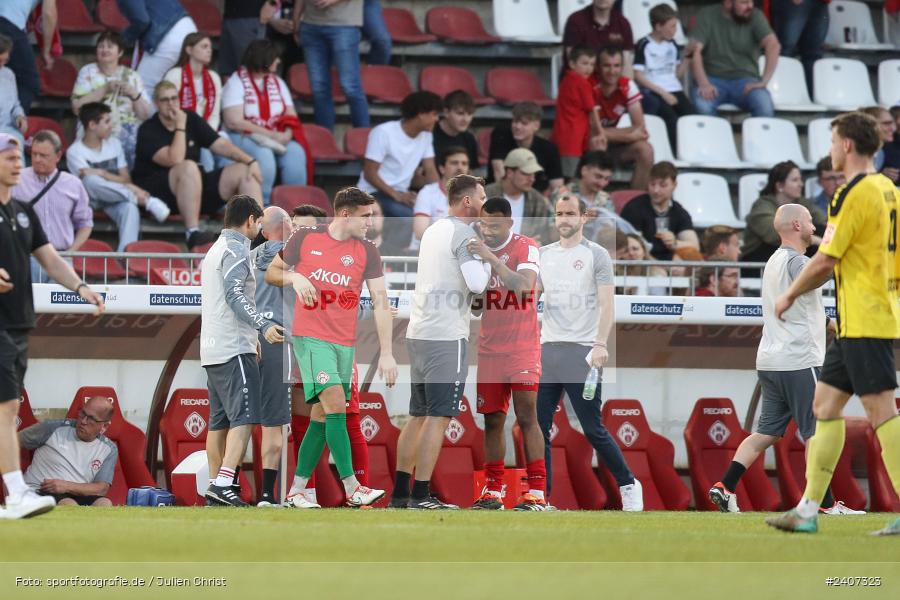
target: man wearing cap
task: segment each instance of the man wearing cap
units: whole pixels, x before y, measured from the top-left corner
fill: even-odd
[[[485,190],[487,197],[504,197],[512,206],[513,233],[524,235],[533,239],[540,244],[547,244],[558,239],[551,225],[553,213],[549,204],[542,194],[533,188],[536,173],[544,171],[533,152],[524,148],[518,148],[509,152],[504,161],[504,175],[501,180],[487,186]]]
[[[26,485],[20,467],[20,456],[16,430],[16,421],[27,362],[27,334],[35,325],[31,279],[30,256],[34,255],[45,271],[55,280],[79,296],[83,302],[95,305],[97,316],[104,311],[104,299],[85,284],[49,243],[34,209],[28,203],[13,199],[12,190],[19,182],[23,169],[20,142],[10,135],[0,133],[0,471],[7,493],[4,509],[0,510],[0,519],[17,519],[47,512],[56,505],[53,497],[40,497]]]

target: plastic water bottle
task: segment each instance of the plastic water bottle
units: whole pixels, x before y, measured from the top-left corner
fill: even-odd
[[[600,369],[596,367],[592,367],[588,374],[584,384],[582,396],[584,400],[590,401],[594,399],[599,381],[600,381]]]

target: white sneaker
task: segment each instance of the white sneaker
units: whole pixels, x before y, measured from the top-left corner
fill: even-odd
[[[619,488],[622,502],[622,510],[628,512],[639,512],[643,511],[643,499],[642,486],[639,480],[635,478],[633,484],[626,485]]]
[[[162,223],[169,217],[171,210],[167,204],[162,200],[156,197],[151,196],[147,200],[144,207],[146,211],[152,215],[156,221]]]
[[[867,512],[860,510],[856,510],[846,506],[842,501],[836,501],[834,505],[827,509],[820,508],[820,513],[830,515],[863,515]]]
[[[265,500],[261,500],[263,501],[258,502],[256,506],[259,508],[279,508],[282,506],[281,505],[271,502]]]
[[[281,505],[285,507],[303,509],[317,509],[322,507],[319,504],[312,502],[308,499],[303,491],[290,495],[289,494]]]
[[[380,500],[385,494],[384,490],[373,489],[360,485],[359,485],[353,493],[347,500],[347,504],[351,506],[368,506]]]
[[[729,492],[721,482],[717,482],[708,492],[709,499],[719,508],[720,512],[733,513],[740,513],[736,497],[736,493]]]
[[[4,511],[0,515],[0,519],[5,519],[9,520],[33,517],[50,511],[56,506],[56,502],[52,496],[40,496],[30,489],[20,495],[16,496],[9,495],[6,499],[6,506]]]

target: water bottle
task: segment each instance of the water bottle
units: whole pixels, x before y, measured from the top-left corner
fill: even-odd
[[[593,400],[595,396],[598,384],[600,380],[600,369],[594,365],[589,372],[584,384],[582,396],[584,400],[589,401]]]

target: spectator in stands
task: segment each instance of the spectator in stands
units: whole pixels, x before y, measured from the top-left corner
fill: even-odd
[[[468,156],[468,168],[474,170],[480,168],[478,143],[474,135],[469,129],[475,113],[475,102],[471,95],[463,90],[456,90],[446,95],[443,100],[444,115],[433,130],[433,139],[435,156],[444,156],[449,148],[463,147],[466,151]]]
[[[569,69],[564,75],[560,83],[556,101],[556,115],[553,125],[552,141],[559,147],[563,175],[568,178],[576,175],[576,168],[583,153],[588,150],[590,137],[601,132],[600,124],[594,109],[593,77],[596,67],[596,51],[588,47],[580,46],[570,50],[568,63]]]
[[[536,134],[540,129],[543,112],[540,106],[532,102],[522,102],[512,106],[512,120],[509,127],[495,127],[491,133],[489,154],[490,160],[487,183],[498,181],[503,178],[505,171],[504,161],[509,153],[516,148],[528,149],[534,154],[543,169],[536,177],[533,188],[542,193],[553,192],[565,182],[558,148],[554,143]]]
[[[181,53],[177,65],[166,74],[165,79],[176,85],[182,110],[197,112],[215,131],[219,131],[221,124],[221,110],[222,84],[219,74],[209,68],[212,57],[212,42],[209,37],[200,33],[192,33],[185,37]],[[205,171],[212,171],[215,167],[212,154],[204,148],[201,152],[201,163]]]
[[[23,449],[34,451],[32,461],[24,475],[25,483],[40,494],[52,496],[59,506],[70,505],[111,507],[112,503],[106,496],[112,484],[118,457],[117,445],[105,435],[113,415],[114,408],[110,399],[100,396],[93,396],[84,403],[77,418],[47,420],[35,424],[19,432],[19,443]]]
[[[744,236],[741,260],[747,262],[766,262],[779,247],[781,239],[773,225],[775,213],[778,207],[788,203],[800,204],[809,210],[816,228],[816,234],[812,239],[812,246],[818,246],[824,233],[827,218],[825,214],[810,201],[803,197],[804,183],[799,167],[791,161],[785,161],[777,164],[770,170],[767,183],[761,192],[759,199],[753,204],[746,218],[747,227],[744,232]]]
[[[721,256],[729,262],[738,262],[741,249],[739,231],[731,227],[724,225],[712,225],[704,230],[702,245],[703,256],[699,259],[711,260],[715,256]]]
[[[62,156],[62,142],[56,133],[44,129],[34,135],[31,148],[32,166],[23,170],[18,184],[13,190],[13,196],[30,204],[40,221],[48,241],[58,251],[76,251],[89,239],[93,226],[93,214],[89,204],[88,195],[80,180],[75,176],[57,169]],[[31,261],[33,282],[47,281],[37,260],[32,256]]]
[[[57,0],[3,0],[0,4],[0,33],[12,40],[12,51],[9,60],[9,68],[15,75],[19,101],[26,114],[29,112],[34,99],[40,95],[41,83],[31,43],[26,32],[26,25],[32,11],[40,4],[42,9],[42,37],[41,58],[46,68],[51,68],[54,62],[51,51],[54,34],[58,21]]]
[[[218,41],[218,70],[220,75],[227,78],[238,68],[245,48],[254,40],[261,39],[265,36],[265,27],[275,17],[276,9],[276,4],[267,0],[224,0],[224,5],[221,35]],[[289,29],[289,33],[293,34],[293,29]]]
[[[368,104],[361,82],[359,51],[363,22],[363,0],[347,0],[339,3],[327,0],[319,2],[296,2],[293,17],[303,49],[313,96],[314,115],[316,123],[330,130],[334,128],[335,116],[332,94],[332,66],[336,70],[350,109],[351,119],[353,127],[366,127],[370,125]]]
[[[107,31],[99,36],[96,47],[96,62],[85,65],[80,69],[72,93],[72,109],[77,115],[84,103],[101,102],[112,108],[113,134],[120,142],[124,151],[129,168],[133,168],[137,141],[137,133],[140,123],[151,116],[154,110],[140,74],[120,64],[125,48],[122,37],[117,32]]]
[[[9,134],[17,138],[20,142],[19,146],[24,149],[24,136],[27,132],[28,124],[24,109],[20,103],[17,87],[15,73],[6,66],[10,60],[13,44],[12,40],[5,35],[0,34],[0,132]]]
[[[87,103],[81,107],[79,118],[84,131],[84,137],[70,146],[66,153],[67,167],[70,172],[81,178],[94,208],[101,209],[116,223],[119,233],[118,251],[122,253],[127,245],[138,239],[140,226],[139,206],[143,207],[159,222],[164,222],[171,212],[166,203],[132,183],[124,152],[118,139],[112,137],[113,125],[109,107],[101,103]]]
[[[635,82],[622,75],[622,52],[617,48],[609,47],[600,51],[598,59],[599,81],[594,91],[602,129],[601,142],[598,148],[609,152],[617,162],[634,163],[630,188],[643,190],[647,189],[649,171],[653,163],[653,149],[648,142],[649,136],[645,128],[643,111],[641,105],[642,96]],[[626,112],[630,117],[632,124],[628,127],[616,127],[620,119]]]
[[[724,267],[720,265],[711,264],[697,269],[695,296],[718,297],[736,297],[740,295],[740,274],[739,269],[732,267]],[[728,261],[726,257],[719,255],[714,255],[707,260],[712,263]]]
[[[617,231],[616,236],[616,260],[635,261],[652,261],[657,259],[650,254],[646,241],[638,234],[627,234]],[[616,275],[631,277],[669,277],[667,271],[661,267],[630,267],[619,263],[616,267]],[[649,295],[666,295],[667,291],[665,287],[656,286],[651,288],[647,287],[644,288]],[[639,293],[640,289],[636,287],[631,286],[622,288],[622,294],[631,295]]]
[[[878,129],[882,146],[880,150],[874,155],[874,165],[876,170],[886,176],[896,185],[900,185],[900,144],[896,143],[894,139],[896,127],[893,117],[888,110],[879,106],[873,106],[862,109],[863,112],[873,117],[878,124]]]
[[[292,211],[291,221],[293,229],[301,227],[313,227],[318,224],[327,222],[327,213],[316,205],[306,204],[295,207]]]
[[[686,209],[672,198],[677,184],[677,170],[671,162],[663,161],[654,165],[650,170],[649,193],[633,198],[622,210],[622,217],[635,226],[652,245],[652,253],[658,260],[671,260],[679,250],[687,248],[699,250],[699,240],[690,215]]]
[[[390,64],[392,49],[392,40],[384,19],[380,0],[364,0],[364,9],[362,33],[364,38],[370,42],[370,48],[366,63],[373,65],[386,65]]]
[[[421,239],[426,229],[435,221],[448,215],[449,203],[446,191],[448,181],[457,175],[469,173],[469,159],[466,149],[460,146],[451,146],[446,148],[439,158],[437,168],[440,175],[440,180],[426,185],[419,190],[414,207],[413,230],[416,242],[412,246],[418,248],[417,241]]]
[[[613,8],[614,0],[593,0],[592,4],[571,14],[565,24],[562,42],[565,50],[565,56],[569,57],[571,50],[577,46],[585,46],[593,48],[597,52],[606,47],[616,47],[622,50],[625,55],[625,71],[630,74],[633,57],[634,43],[631,26],[628,21],[619,10]]]
[[[228,199],[235,194],[248,195],[260,201],[262,197],[261,184],[263,176],[255,159],[218,134],[196,113],[182,111],[175,85],[167,81],[160,81],[153,95],[159,111],[142,124],[139,131],[136,162],[133,177],[135,183],[151,195],[162,199],[172,208],[177,207],[184,220],[188,249],[215,239],[201,233],[198,228],[200,213],[217,214]],[[201,148],[208,148],[215,154],[237,162],[207,173],[198,166]]]
[[[543,170],[534,153],[524,148],[518,148],[509,152],[504,161],[504,172],[501,180],[485,187],[486,197],[503,197],[509,202],[512,209],[513,232],[531,238],[540,245],[551,243],[556,239],[551,227],[553,218],[553,212],[547,199],[533,187],[537,173]]]
[[[720,105],[724,103],[734,104],[756,117],[770,117],[774,115],[774,105],[766,87],[775,71],[781,46],[762,12],[753,7],[753,0],[722,0],[719,6],[707,6],[699,12],[695,26],[691,32],[691,37],[696,43],[691,62],[695,87],[693,91],[693,101],[698,113],[705,115],[715,115]],[[761,78],[757,62],[760,47],[765,51],[765,64]]]
[[[829,0],[770,0],[769,8],[772,24],[781,46],[781,55],[790,57],[798,54],[804,67],[806,83],[809,90],[813,91],[813,64],[823,56],[823,49],[829,26]]]
[[[694,108],[684,91],[681,83],[693,51],[693,45],[689,45],[682,58],[681,49],[674,41],[679,21],[678,12],[667,4],[659,4],[650,9],[649,16],[653,29],[651,33],[637,42],[635,51],[634,78],[641,90],[643,108],[646,113],[659,116],[665,121],[669,138],[677,148],[677,121],[679,117],[692,114]]]
[[[281,57],[282,61],[281,66],[282,70],[281,74],[283,78],[293,64],[304,62],[304,56],[298,40],[295,36],[296,31],[293,20],[293,16],[295,4],[302,0],[280,0],[273,5],[270,1],[267,6],[272,7],[274,11],[266,24],[265,37],[277,44],[282,50]]]
[[[129,26],[123,33],[123,40],[130,45],[139,41],[143,53],[136,69],[147,90],[154,90],[156,85],[175,64],[179,56],[184,38],[189,34],[197,31],[197,27],[178,0],[116,0],[123,15],[129,22]]]
[[[822,191],[811,201],[827,216],[829,212],[829,206],[832,199],[837,188],[845,183],[846,179],[842,171],[835,171],[832,165],[830,156],[827,156],[818,161],[816,168],[818,184]]]
[[[268,205],[276,177],[280,173],[281,184],[290,185],[306,185],[311,168],[311,158],[289,89],[283,79],[276,75],[280,60],[277,46],[268,40],[256,40],[247,47],[240,67],[225,84],[222,95],[223,119],[232,142],[256,161],[262,173],[262,189],[264,204]]]
[[[439,177],[435,164],[432,130],[437,122],[442,105],[442,99],[432,92],[420,91],[409,95],[400,103],[401,119],[382,123],[371,130],[366,147],[363,171],[356,186],[374,196],[380,205],[385,216],[391,219],[385,231],[386,254],[407,248],[410,241],[416,194],[409,189],[413,176],[421,164],[424,170],[426,184],[438,181]]]

